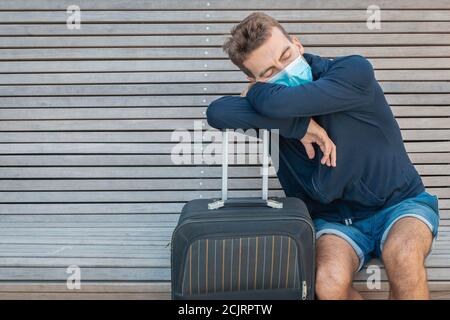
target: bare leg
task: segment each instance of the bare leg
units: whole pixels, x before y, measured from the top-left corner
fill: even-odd
[[[318,239],[316,247],[317,251],[316,258],[317,263],[316,278],[316,294],[319,299],[330,299],[334,300],[341,299],[362,299],[362,296],[352,287],[353,275],[359,265],[359,259],[356,253],[349,243],[343,239],[335,235],[325,234]]]
[[[429,228],[421,221],[412,217],[406,217],[397,221],[392,227],[385,242],[382,254],[383,260],[390,283],[390,293],[389,297],[392,299],[429,299],[429,293],[425,263],[425,259],[431,247],[432,241],[432,234]]]

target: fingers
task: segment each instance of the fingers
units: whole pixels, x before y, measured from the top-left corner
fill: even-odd
[[[323,144],[319,144],[323,153],[323,156],[321,160],[321,164],[325,164],[328,166],[330,166],[330,156],[332,148],[331,143],[332,142],[328,139],[329,140],[325,140]],[[323,145],[323,148],[322,146]]]
[[[330,167],[331,166],[335,167],[336,165],[336,147],[334,143],[328,138],[324,140],[322,140],[318,143],[320,148],[323,153],[323,156],[321,160],[321,164],[325,164]]]
[[[336,167],[336,146],[333,142],[333,149],[331,153],[331,163],[333,167]]]
[[[324,131],[320,131],[320,135],[316,135],[308,133],[300,140],[304,146],[306,152],[309,159],[315,158],[315,150],[312,143],[316,143],[320,148],[324,156],[321,159],[321,164],[330,167],[336,167],[336,160],[337,158],[336,153],[337,153],[335,144],[333,142]]]
[[[309,159],[313,159],[315,156],[315,151],[313,147],[312,143],[303,143],[305,149]]]

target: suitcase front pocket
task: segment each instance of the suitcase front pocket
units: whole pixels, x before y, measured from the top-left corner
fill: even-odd
[[[249,291],[285,289],[297,289],[301,291],[303,286],[302,267],[298,260],[299,249],[296,242],[291,236],[284,235],[264,235],[224,237],[216,237],[205,239],[198,239],[192,242],[188,248],[184,262],[182,282],[182,296],[188,296]]]

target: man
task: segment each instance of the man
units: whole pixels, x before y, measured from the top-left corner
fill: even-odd
[[[431,249],[439,225],[438,198],[425,191],[422,181],[406,153],[399,127],[376,79],[371,64],[363,57],[357,55],[338,57],[333,60],[306,53],[296,36],[289,36],[277,21],[262,13],[253,13],[233,28],[232,35],[223,46],[232,61],[247,75],[250,85],[240,96],[226,96],[213,101],[207,109],[208,124],[216,128],[246,129],[251,128],[280,129],[280,156],[278,177],[286,195],[300,197],[306,204],[315,223],[317,242],[316,296],[321,299],[361,299],[361,295],[352,287],[353,274],[373,257],[382,258],[390,284],[390,299],[429,299],[429,293],[424,262]]]

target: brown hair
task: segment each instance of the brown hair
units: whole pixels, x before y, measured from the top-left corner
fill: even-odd
[[[243,63],[247,58],[251,52],[260,47],[271,35],[271,31],[272,27],[276,27],[280,29],[285,36],[292,42],[290,36],[277,20],[262,12],[253,12],[239,23],[231,29],[231,37],[228,37],[222,47],[223,51],[228,54],[231,61],[240,68],[243,72],[249,76],[254,77],[251,71],[246,68]]]

